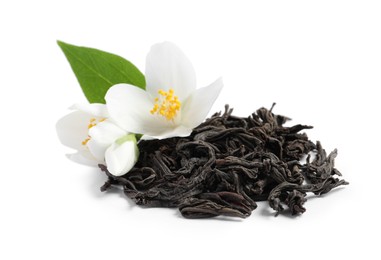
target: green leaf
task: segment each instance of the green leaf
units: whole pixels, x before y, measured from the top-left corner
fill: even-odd
[[[71,66],[72,69],[75,74],[86,97],[90,103],[105,103],[105,95],[108,89],[112,86],[119,83],[127,83],[145,89],[145,80],[144,76],[132,63],[117,55],[91,48],[75,46],[60,41],[56,41],[64,53]]]

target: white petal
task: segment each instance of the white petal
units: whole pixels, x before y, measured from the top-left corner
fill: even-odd
[[[106,163],[108,171],[115,176],[119,176],[123,175],[129,171],[135,164],[137,160],[138,156],[138,152],[136,142],[127,141],[121,144],[113,143],[107,150],[105,156]]]
[[[105,156],[106,149],[110,147],[113,142],[119,138],[127,134],[124,130],[112,123],[108,120],[101,122],[94,126],[89,129],[89,136],[92,138],[86,143],[90,151],[98,160],[103,161]]]
[[[156,97],[159,89],[168,91],[171,87],[182,102],[186,98],[196,89],[196,78],[194,68],[188,59],[178,47],[172,43],[168,42],[164,42],[152,46],[152,47],[146,58],[146,68],[145,72],[146,80],[146,90],[152,97]]]
[[[83,149],[84,147],[81,143],[87,138],[88,130],[88,125],[91,119],[91,115],[80,111],[75,111],[65,116],[59,120],[56,124],[56,129],[59,139],[63,145],[67,146],[74,149],[79,150]]]
[[[101,162],[104,162],[105,154],[106,150],[110,147],[111,144],[98,142],[92,138],[87,142],[87,146],[90,152],[96,159],[97,160]]]
[[[141,139],[142,140],[162,139],[164,139],[172,137],[185,137],[190,135],[193,129],[191,128],[180,125],[181,126],[179,126],[175,128],[170,128],[165,131],[166,132],[161,132],[160,135],[152,136],[154,135],[143,135]]]
[[[187,127],[194,128],[203,122],[206,117],[219,94],[223,86],[223,83],[221,77],[213,83],[206,87],[198,89],[194,92],[192,94],[184,103],[182,109],[182,124]]]
[[[107,93],[105,98],[110,116],[116,123],[126,131],[136,133],[154,135],[159,135],[168,128],[172,127],[170,121],[166,121],[163,117],[152,115],[150,112],[154,105],[147,92],[135,86],[127,84],[117,84],[110,88]]]
[[[158,138],[155,137],[146,135],[142,135],[140,139],[139,138],[139,142],[142,140],[153,140]]]
[[[83,151],[72,154],[67,154],[67,157],[71,160],[77,163],[78,163],[89,166],[96,167],[99,163],[103,163],[99,161],[98,161],[91,155],[89,151],[85,150],[81,150]]]
[[[108,120],[101,122],[94,126],[90,128],[88,133],[91,138],[97,142],[105,144],[110,145],[117,139],[127,134],[127,132]]]
[[[109,116],[108,113],[106,105],[97,103],[94,103],[90,104],[75,104],[69,109],[78,110],[84,112],[93,116],[102,118],[106,118]]]

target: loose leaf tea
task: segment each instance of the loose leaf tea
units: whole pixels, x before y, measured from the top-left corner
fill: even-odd
[[[113,185],[122,185],[125,194],[139,205],[154,207],[177,207],[185,218],[207,218],[221,215],[245,218],[257,207],[256,202],[266,200],[278,215],[288,207],[293,215],[305,212],[306,192],[311,192],[316,195],[325,194],[334,188],[349,183],[335,176],[342,176],[334,166],[334,160],[337,155],[336,149],[328,157],[320,142],[314,143],[309,140],[306,134],[300,131],[313,127],[299,124],[289,127],[283,125],[290,118],[273,114],[271,109],[261,108],[247,118],[238,117],[231,114],[233,110],[226,106],[223,114],[217,113],[196,128],[189,137],[178,137],[161,140],[146,140],[139,143],[140,154],[138,162],[130,172],[118,178],[110,174],[104,165],[99,165],[109,178],[100,190],[105,191]],[[305,165],[299,161],[306,157]]]

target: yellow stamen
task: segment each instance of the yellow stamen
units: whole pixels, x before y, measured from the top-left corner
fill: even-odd
[[[153,108],[149,112],[154,115],[155,114],[160,115],[164,117],[168,120],[173,120],[176,116],[181,107],[181,103],[178,99],[178,97],[174,95],[174,91],[173,89],[169,89],[169,91],[165,91],[161,89],[158,92],[159,96],[154,99],[155,103]]]
[[[87,145],[88,142],[91,138],[88,136],[83,142],[82,140],[82,145],[85,145],[83,146]]]
[[[92,118],[89,120],[88,129],[90,129],[95,126],[99,123],[105,121],[106,119],[107,118],[102,118],[97,120],[96,118]],[[82,145],[86,146],[89,141],[90,141],[91,137],[89,136],[87,136],[86,139],[81,142]]]

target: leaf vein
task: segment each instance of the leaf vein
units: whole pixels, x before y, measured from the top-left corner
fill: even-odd
[[[81,63],[88,69],[95,74],[108,83],[112,85],[115,84],[109,80],[104,76],[100,73],[98,72],[90,66],[85,63],[87,62],[85,62],[79,57],[72,52],[67,48],[66,47],[66,51],[67,51],[76,59]]]

